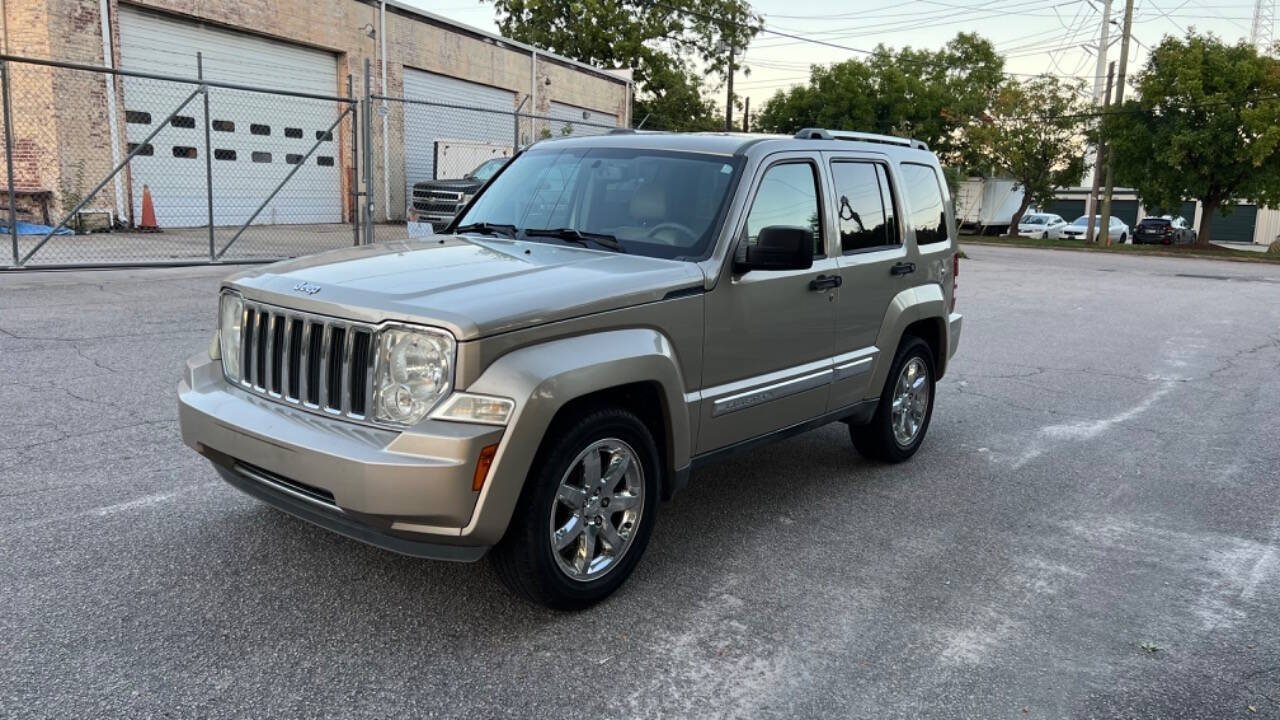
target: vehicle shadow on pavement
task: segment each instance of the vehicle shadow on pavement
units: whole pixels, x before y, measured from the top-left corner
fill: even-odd
[[[218,517],[212,538],[205,538],[203,556],[209,572],[224,572],[228,566],[238,566],[237,574],[277,577],[258,592],[249,583],[221,584],[208,589],[220,603],[287,602],[312,631],[320,625],[334,629],[353,621],[353,615],[414,617],[414,608],[430,608],[433,618],[463,627],[492,623],[495,611],[536,624],[573,616],[530,606],[505,591],[485,563],[465,564],[422,560],[394,554],[337,535],[246,498],[237,498],[237,508]],[[750,548],[753,535],[763,528],[786,528],[805,543],[813,514],[884,482],[888,468],[865,461],[854,452],[843,425],[835,425],[761,449],[754,450],[694,473],[689,487],[659,508],[659,522],[637,573],[616,595],[601,605],[657,604],[672,583],[694,587],[724,568],[727,548]],[[688,554],[689,547],[706,550]]]

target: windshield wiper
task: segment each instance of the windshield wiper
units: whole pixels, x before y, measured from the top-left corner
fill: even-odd
[[[572,228],[559,228],[525,229],[524,234],[528,237],[549,237],[577,243],[586,247],[590,242],[616,252],[625,253],[625,249],[615,236],[606,234],[585,232]]]
[[[473,232],[492,235],[503,235],[514,239],[518,230],[515,225],[505,224],[497,224],[485,222],[478,222],[460,226],[453,229],[455,233]]]

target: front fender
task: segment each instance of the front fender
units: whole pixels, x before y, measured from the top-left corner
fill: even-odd
[[[536,454],[554,416],[567,402],[591,393],[637,382],[655,383],[660,389],[667,431],[664,440],[668,470],[688,465],[690,453],[690,419],[683,400],[684,383],[672,342],[654,329],[634,328],[581,335],[549,341],[513,351],[494,361],[466,391],[513,398],[517,405],[496,455],[490,476],[483,487],[470,522],[461,534],[483,544],[495,544],[504,534]]]

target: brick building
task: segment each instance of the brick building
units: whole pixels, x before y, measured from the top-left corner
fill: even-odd
[[[601,128],[630,124],[631,85],[628,74],[596,68],[548,53],[397,3],[365,0],[0,0],[4,54],[194,78],[198,51],[205,79],[321,95],[362,97],[365,60],[372,64],[371,91],[391,97],[435,103],[390,102],[372,114],[372,188],[376,220],[403,219],[408,185],[444,172],[436,158],[441,140],[480,143],[500,154],[542,135],[573,133],[572,124]],[[217,226],[243,222],[292,165],[301,165],[288,185],[254,222],[349,222],[354,203],[350,189],[358,171],[353,146],[363,144],[350,116],[326,130],[347,106],[333,101],[227,90],[209,91],[211,139],[207,144],[200,96],[184,101],[197,86],[9,62],[16,183],[25,218],[39,221],[43,203],[55,221],[131,150],[143,144],[143,152],[89,206],[110,211],[129,224],[137,216],[142,184],[150,185],[163,226],[204,225],[205,153],[211,157]],[[565,128],[553,132],[516,112],[560,119]]]

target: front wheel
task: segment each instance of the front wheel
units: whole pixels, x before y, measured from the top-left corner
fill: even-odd
[[[916,337],[907,337],[899,347],[873,417],[868,424],[859,426],[850,425],[850,435],[855,447],[864,457],[894,463],[904,461],[914,455],[923,441],[931,419],[935,392],[935,370],[932,351],[927,343]]]
[[[607,597],[625,581],[644,552],[656,520],[661,466],[655,441],[646,426],[632,413],[621,408],[605,407],[581,414],[548,430],[547,441],[529,475],[508,531],[489,555],[499,578],[510,590],[532,602],[557,609],[572,610],[585,608]]]

